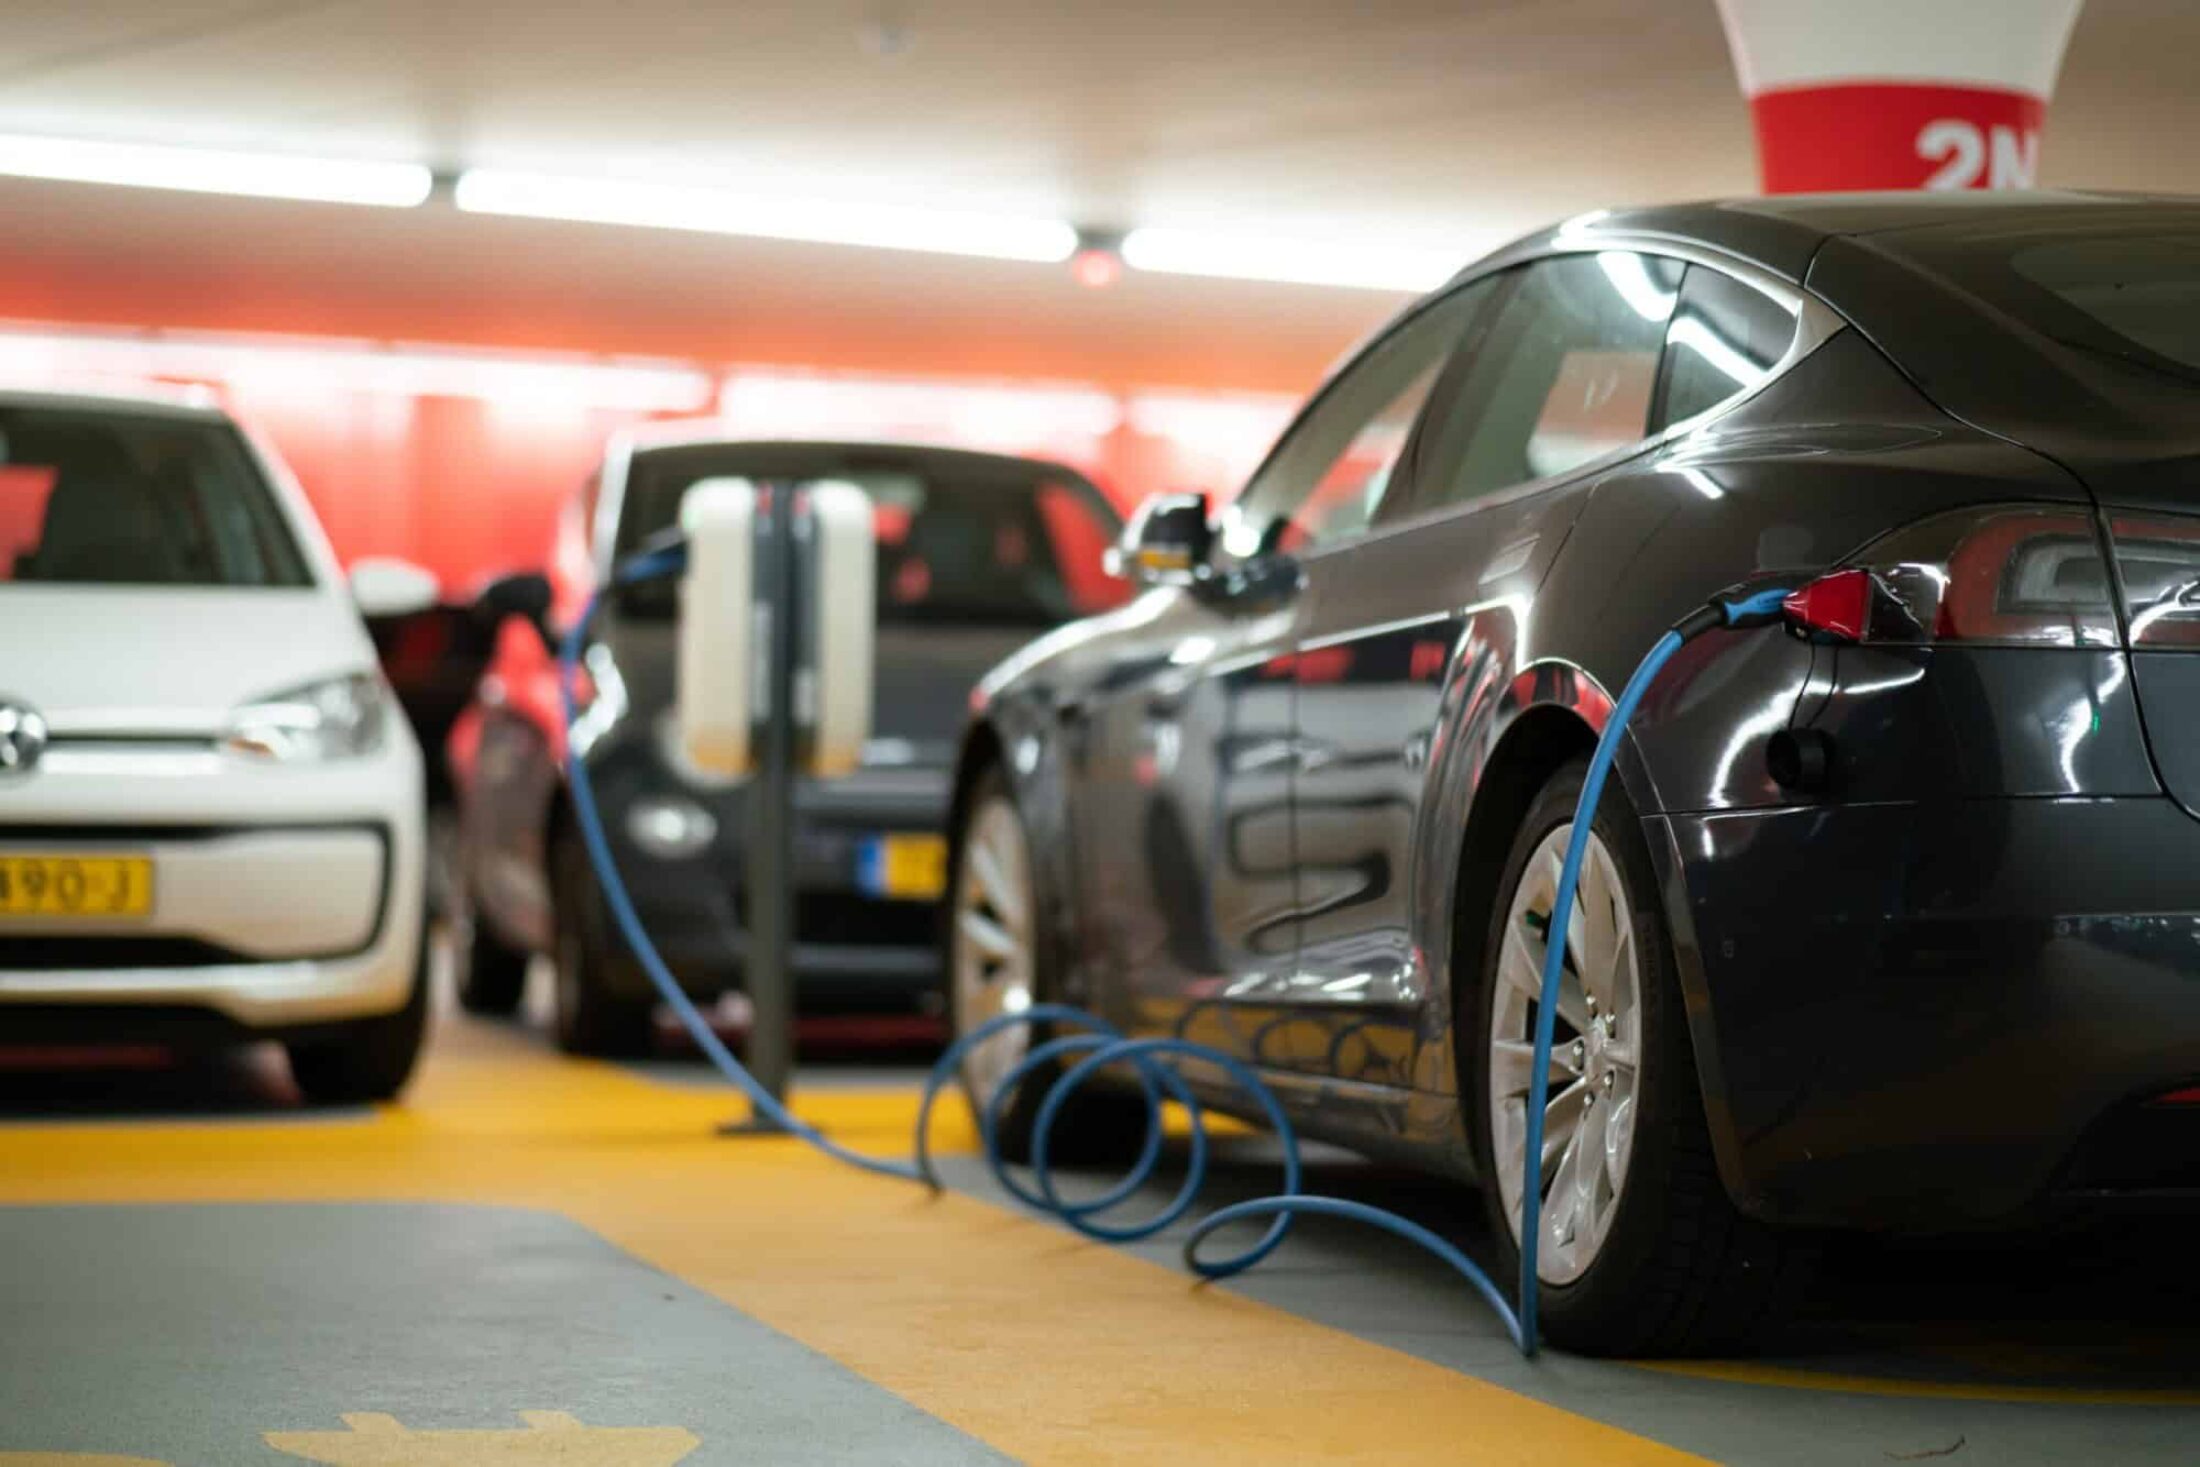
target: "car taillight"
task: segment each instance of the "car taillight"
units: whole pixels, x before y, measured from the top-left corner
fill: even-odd
[[[2200,521],[2170,516],[2137,516],[2111,514],[2110,528],[2134,646],[2158,647],[2200,647]]]
[[[2053,506],[2001,506],[1940,514],[1890,533],[1850,558],[1848,564],[1794,593],[1784,607],[1789,623],[1803,633],[1848,642],[1919,644],[1948,642],[2011,645],[2116,647],[2119,641],[2110,581],[2094,520],[2082,510]]]

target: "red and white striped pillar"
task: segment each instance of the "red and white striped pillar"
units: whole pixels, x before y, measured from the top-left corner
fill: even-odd
[[[1888,189],[2022,188],[2036,183],[2041,130],[2065,49],[2083,0],[1717,0],[1742,88],[1752,108],[1764,189],[1770,193]]]

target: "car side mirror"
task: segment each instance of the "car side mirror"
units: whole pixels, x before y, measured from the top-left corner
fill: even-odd
[[[555,596],[548,576],[538,571],[522,571],[499,576],[481,587],[472,603],[471,614],[475,624],[492,638],[507,618],[518,617],[532,627],[550,652],[555,656],[558,639],[549,619]]]
[[[1186,585],[1200,578],[1207,570],[1212,541],[1207,495],[1195,492],[1164,492],[1147,497],[1133,514],[1116,546],[1108,552],[1106,566],[1110,573],[1143,585]]]
[[[348,577],[354,601],[362,615],[369,619],[386,619],[408,616],[437,606],[441,595],[441,583],[433,573],[412,562],[394,557],[364,557],[353,564]]]
[[[477,617],[492,624],[500,623],[507,617],[518,616],[538,625],[546,623],[553,599],[552,587],[546,575],[538,571],[525,571],[500,576],[483,586],[474,600],[474,612]]]

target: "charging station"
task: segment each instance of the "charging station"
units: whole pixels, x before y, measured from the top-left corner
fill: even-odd
[[[687,555],[679,596],[676,725],[684,757],[710,775],[748,779],[747,853],[743,868],[749,920],[742,966],[752,1010],[748,1066],[775,1099],[785,1099],[793,1064],[794,810],[797,781],[840,777],[858,768],[871,725],[875,624],[875,548],[870,500],[854,485],[829,481],[797,486],[711,478],[689,488],[679,514]],[[727,1128],[735,1132],[783,1130],[759,1114]]]

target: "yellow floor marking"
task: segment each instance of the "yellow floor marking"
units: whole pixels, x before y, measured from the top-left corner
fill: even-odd
[[[267,1445],[284,1454],[337,1467],[515,1467],[535,1463],[554,1463],[561,1467],[673,1467],[702,1444],[699,1438],[682,1428],[589,1428],[564,1411],[530,1411],[518,1413],[527,1426],[517,1430],[471,1429],[412,1431],[387,1413],[355,1413],[344,1415],[345,1431],[276,1431],[263,1434]]]
[[[1675,1362],[1637,1362],[1642,1368],[1668,1374],[1716,1380],[1754,1386],[1893,1397],[2071,1405],[2146,1406],[2200,1406],[2200,1392],[2164,1390],[2107,1390],[2082,1387],[2036,1386],[2008,1383],[1943,1382],[1834,1373],[1750,1362]]]
[[[1481,1463],[1675,1463],[1699,1459],[1488,1383],[1219,1290],[1195,1288],[1183,1275],[957,1194],[934,1199],[908,1184],[860,1175],[787,1140],[714,1138],[709,1127],[739,1107],[724,1091],[656,1083],[613,1067],[555,1060],[506,1030],[448,1022],[408,1104],[363,1122],[39,1124],[0,1127],[0,1203],[408,1200],[532,1206],[558,1212],[1018,1459],[1047,1463],[1392,1461],[1410,1457]],[[905,1155],[915,1099],[908,1092],[851,1090],[798,1096],[797,1109],[846,1143],[882,1154]],[[941,1107],[942,1147],[973,1144],[962,1106]]]

